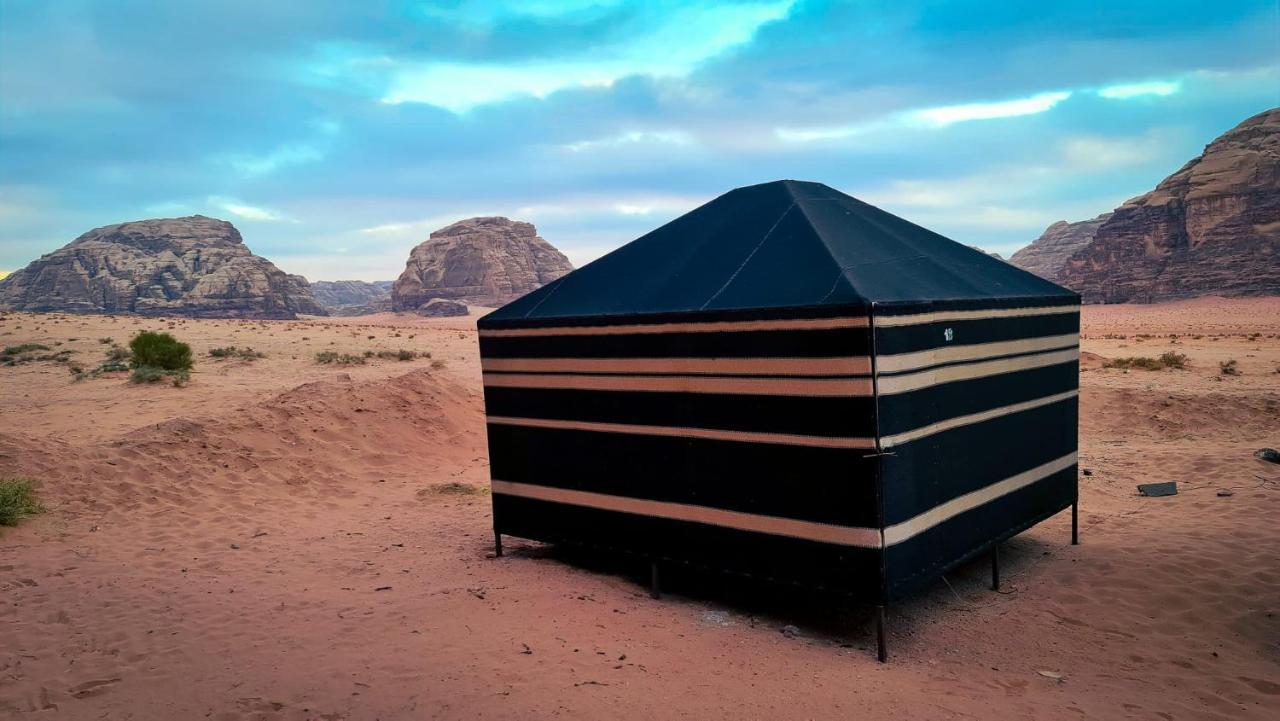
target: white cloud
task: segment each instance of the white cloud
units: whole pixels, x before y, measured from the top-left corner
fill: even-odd
[[[671,145],[680,146],[691,145],[694,141],[693,136],[686,132],[678,130],[668,131],[631,131],[612,136],[596,139],[579,141],[562,145],[563,149],[576,153],[580,153],[634,145]]]
[[[246,204],[234,199],[212,196],[207,199],[208,203],[222,210],[245,220],[264,222],[298,222],[276,211]]]
[[[438,62],[396,64],[381,102],[392,104],[410,102],[427,103],[461,114],[479,105],[522,95],[542,98],[558,90],[585,87],[607,87],[627,76],[685,77],[699,64],[749,40],[763,24],[786,17],[796,0],[763,0],[752,3],[681,7],[661,14],[663,21],[649,32],[632,36],[616,47],[594,48],[589,56],[549,61],[530,61],[517,64]],[[331,66],[316,70],[320,75],[337,73]]]
[[[1113,85],[1104,87],[1096,91],[1099,96],[1110,99],[1127,99],[1144,96],[1157,96],[1162,97],[1171,95],[1180,91],[1182,84],[1180,80],[1171,81],[1153,81]]]
[[[973,103],[938,107],[914,111],[907,114],[907,118],[940,127],[960,122],[1022,116],[1045,112],[1073,95],[1069,90],[1042,93],[1026,98],[993,102]]]
[[[1042,93],[1026,98],[1002,101],[973,103],[910,110],[891,114],[878,119],[843,125],[778,128],[774,134],[781,140],[791,143],[805,143],[848,139],[883,131],[897,131],[904,127],[931,129],[945,128],[956,123],[979,120],[989,120],[1043,113],[1072,96],[1071,91],[1055,91]]]

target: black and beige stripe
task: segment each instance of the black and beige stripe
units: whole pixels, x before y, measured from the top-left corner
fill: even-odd
[[[535,515],[567,525],[582,522],[581,533],[628,518],[685,524],[735,535],[725,543],[741,543],[746,537],[783,538],[856,553],[885,553],[930,563],[956,549],[937,552],[940,529],[960,527],[978,536],[989,514],[1052,506],[1074,480],[1078,342],[1078,306],[962,308],[922,312],[860,311],[829,317],[671,321],[601,322],[480,329],[480,341],[494,485],[495,522],[502,528],[538,530]],[[999,437],[1029,425],[1041,430],[1041,442],[1002,449]],[[579,514],[610,514],[598,521],[580,521]]]

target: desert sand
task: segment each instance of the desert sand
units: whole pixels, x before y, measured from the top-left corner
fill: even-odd
[[[508,555],[493,559],[482,404],[474,320],[382,316],[262,322],[13,314],[0,317],[0,344],[59,343],[89,368],[101,357],[107,336],[123,343],[140,329],[166,329],[193,345],[198,363],[187,387],[131,385],[121,373],[74,383],[66,366],[46,362],[0,368],[0,475],[35,478],[47,513],[0,532],[0,718],[38,719],[803,718],[1088,718],[1275,719],[1280,700],[1280,468],[1253,459],[1253,450],[1280,443],[1280,299],[1200,300],[1151,306],[1085,307],[1083,349],[1093,354],[1081,374],[1081,546],[1070,546],[1066,512],[1011,540],[1002,551],[1003,589],[992,592],[985,560],[957,569],[930,591],[890,609],[890,663],[877,664],[869,611],[795,591],[676,572],[662,600],[649,599],[641,568],[508,538]],[[400,350],[431,352],[431,359],[382,360],[341,368],[314,362],[316,351]],[[1189,356],[1186,370],[1101,369],[1101,359],[1171,351]],[[256,361],[209,359],[209,347],[248,345],[268,356]],[[1140,498],[1135,483],[1178,480],[1177,497]],[[1219,363],[1236,359],[1241,375],[1221,376]]]

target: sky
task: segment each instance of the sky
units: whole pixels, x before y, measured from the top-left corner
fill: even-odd
[[[0,0],[0,271],[14,270],[97,226],[146,218],[202,214],[232,221],[253,251],[313,280],[395,278],[413,246],[447,223],[477,215],[503,215],[532,223],[579,266],[735,187],[784,178],[820,181],[959,241],[1008,256],[1054,221],[1088,219],[1150,189],[1237,122],[1280,103],[1280,0],[979,2],[958,0],[522,1],[298,0]]]

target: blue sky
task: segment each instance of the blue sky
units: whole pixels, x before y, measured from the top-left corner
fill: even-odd
[[[129,220],[201,213],[233,221],[253,250],[310,279],[389,279],[399,275],[410,248],[447,222],[479,214],[500,214],[531,221],[579,265],[733,187],[786,177],[824,182],[958,240],[1008,255],[1056,220],[1090,218],[1151,187],[1240,120],[1280,103],[1280,4],[1275,0],[1117,2],[971,2],[758,0],[701,2],[587,0],[502,2],[347,0],[0,0],[0,269],[15,269],[96,226]]]

